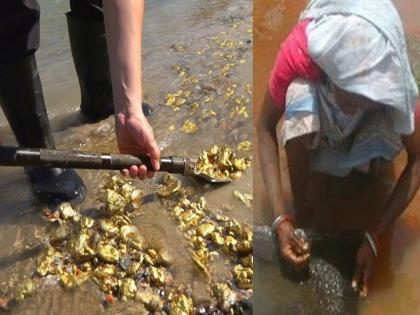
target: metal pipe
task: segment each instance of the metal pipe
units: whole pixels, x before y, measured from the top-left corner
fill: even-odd
[[[0,166],[34,166],[55,167],[66,168],[89,169],[121,170],[129,167],[133,165],[145,165],[151,170],[150,159],[146,156],[136,156],[125,154],[108,154],[89,152],[42,149],[22,148],[4,146],[0,146]],[[184,174],[189,160],[184,157],[170,157],[162,157],[160,161],[161,166],[160,170],[172,173]]]

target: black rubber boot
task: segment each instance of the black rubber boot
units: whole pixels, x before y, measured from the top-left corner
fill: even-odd
[[[11,64],[0,65],[0,103],[12,129],[18,143],[21,147],[42,148],[47,148],[54,149],[55,146],[46,110],[42,91],[42,87],[34,55],[30,55],[19,61]],[[35,193],[39,198],[48,202],[70,201],[79,202],[83,200],[86,194],[86,190],[81,179],[74,170],[69,169],[49,168],[26,168],[25,170],[32,184],[33,189]]]
[[[81,95],[81,111],[90,121],[98,121],[106,118],[114,113],[113,99],[106,40],[104,23],[103,20],[93,21],[87,21],[78,19],[70,12],[66,13],[67,19],[69,36],[74,63],[79,82]]]
[[[71,49],[80,87],[81,99],[81,103],[80,108],[83,115],[91,122],[96,122],[106,118],[114,114],[112,87],[110,72],[104,23],[102,19],[94,18],[90,21],[80,18],[75,17],[72,12],[66,12]],[[152,114],[152,108],[148,103],[143,103],[141,107],[146,117]]]

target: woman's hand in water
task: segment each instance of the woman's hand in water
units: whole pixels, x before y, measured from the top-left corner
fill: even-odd
[[[302,268],[307,266],[309,262],[310,252],[309,248],[309,244],[304,240],[298,238],[294,233],[295,229],[293,225],[290,221],[284,221],[278,226],[276,231],[280,252],[282,256],[296,268]]]
[[[362,244],[357,254],[357,260],[356,258],[357,263],[356,270],[354,274],[352,282],[352,286],[355,291],[358,291],[361,297],[365,297],[367,296],[371,278],[372,278],[374,266],[376,258],[367,240],[365,240]]]

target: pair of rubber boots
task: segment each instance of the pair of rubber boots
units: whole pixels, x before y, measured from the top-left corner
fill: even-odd
[[[41,83],[34,54],[14,63],[0,66],[0,102],[18,143],[21,147],[44,148],[54,149],[55,145],[45,106]],[[98,121],[108,117],[114,113],[112,91],[104,26],[103,21],[93,22],[88,22],[77,20],[67,13],[69,35],[74,62],[81,90],[81,113],[91,121]],[[77,173],[71,169],[48,168],[38,167],[25,169],[34,191],[38,198],[49,203],[55,203],[66,201],[76,203],[84,200],[86,192],[85,186]]]

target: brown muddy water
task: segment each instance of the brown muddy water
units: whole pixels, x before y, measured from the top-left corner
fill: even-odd
[[[420,280],[418,272],[418,262],[420,258],[420,194],[418,194],[402,216],[398,219],[388,237],[385,253],[379,260],[369,297],[359,301],[358,313],[363,315],[420,314]],[[393,164],[382,168],[375,178],[369,177],[357,176],[344,180],[333,180],[329,178],[310,178],[311,197],[321,209],[315,214],[323,226],[336,226],[345,229],[351,229],[361,224],[359,218],[374,220],[395,181],[405,164],[405,157],[402,153]],[[297,20],[300,11],[304,8],[306,1],[254,0],[254,84],[254,117],[258,116],[259,107],[264,95],[269,72],[280,44]],[[292,301],[305,305],[302,314],[316,314],[317,305],[310,305],[305,289],[292,282],[285,281],[280,272],[278,266],[256,261],[254,284],[254,313],[259,314],[293,314],[289,311],[297,308],[290,307]],[[406,32],[410,54],[410,58],[416,77],[420,79],[420,25],[417,18],[420,13],[419,3],[407,0],[396,0],[395,3],[401,15]],[[258,159],[254,157],[254,223],[270,225],[272,221],[271,211],[259,169]],[[254,143],[254,154],[257,149],[257,143]]]
[[[213,144],[228,144],[234,148],[242,141],[251,140],[252,126],[252,2],[247,0],[227,1],[222,0],[202,1],[193,0],[183,1],[146,1],[144,48],[144,101],[154,105],[154,114],[149,118],[163,155],[183,155],[196,158],[202,150],[207,149]],[[110,152],[117,152],[113,117],[96,124],[80,125],[77,110],[79,98],[77,81],[72,63],[64,15],[68,6],[67,1],[53,1],[41,0],[42,16],[42,44],[37,56],[48,110],[51,117],[57,146],[62,149],[71,149]],[[8,297],[22,280],[32,276],[36,268],[36,260],[48,234],[48,223],[42,219],[41,211],[45,206],[37,201],[32,194],[29,184],[20,168],[1,168],[0,173],[0,284],[0,295]],[[195,301],[211,301],[204,277],[197,271],[189,256],[187,243],[174,221],[153,194],[156,183],[162,177],[159,173],[155,179],[135,183],[149,195],[141,213],[134,221],[148,242],[168,248],[176,260],[171,270],[177,282],[195,288]],[[92,314],[104,311],[102,294],[91,281],[74,290],[65,290],[52,281],[38,288],[35,293],[10,310],[15,314]],[[243,177],[225,186],[214,186],[188,178],[182,179],[185,186],[192,186],[196,193],[206,198],[210,208],[217,209],[242,223],[252,224],[252,211],[232,195],[235,190],[252,194],[252,169],[246,172]],[[88,189],[87,199],[79,209],[99,208],[98,194],[102,179],[108,173],[82,170],[80,173]],[[185,104],[176,111],[164,104],[166,95],[180,90],[191,92]],[[135,303],[118,303],[107,311],[113,314],[139,311]],[[14,139],[3,118],[0,132],[3,144],[15,144]],[[188,118],[199,127],[194,134],[186,134],[180,129]],[[223,278],[229,270],[221,259],[214,273]],[[251,155],[250,151],[243,154]]]

